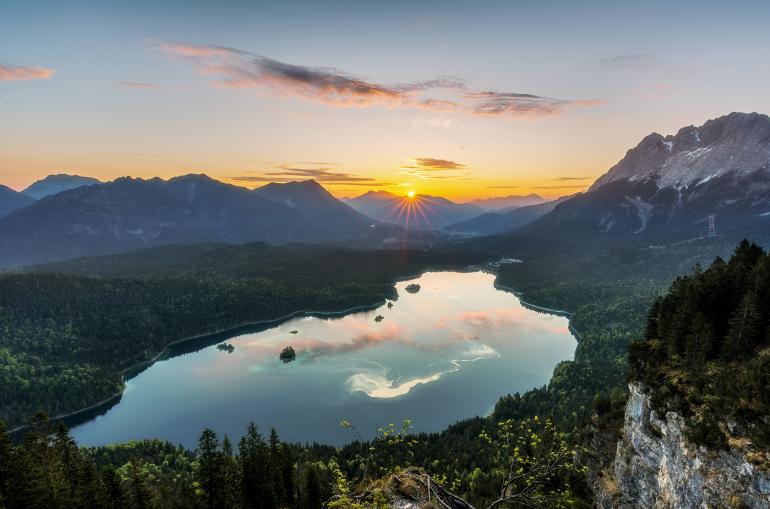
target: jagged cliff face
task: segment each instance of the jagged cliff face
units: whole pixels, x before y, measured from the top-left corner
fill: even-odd
[[[685,420],[674,412],[668,412],[666,416],[660,416],[651,408],[650,399],[641,386],[632,383],[625,413],[625,419],[614,462],[610,469],[613,479],[604,478],[601,483],[594,483],[598,502],[602,508],[619,507],[650,508],[748,508],[770,509],[770,471],[761,465],[770,465],[770,453],[750,452],[745,441],[731,439],[731,448],[726,451],[711,451],[690,443],[685,436]],[[613,494],[608,492],[608,486],[612,487]]]
[[[757,114],[734,113],[709,121],[700,127],[686,126],[675,135],[665,137],[654,133],[646,137],[617,164],[595,182],[588,191],[560,204],[552,211],[526,227],[532,230],[547,231],[553,236],[583,240],[620,235],[646,236],[654,243],[678,239],[705,236],[708,232],[708,216],[715,216],[717,233],[724,233],[738,230],[764,232],[770,224],[770,116]]]

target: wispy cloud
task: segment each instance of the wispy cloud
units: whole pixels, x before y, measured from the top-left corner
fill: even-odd
[[[327,168],[304,168],[287,165],[282,165],[271,171],[261,172],[255,175],[239,176],[229,177],[233,181],[259,183],[267,183],[271,182],[284,183],[297,180],[313,179],[320,183],[327,185],[336,185],[367,186],[378,187],[392,184],[385,182],[381,182],[374,178],[362,176],[342,171],[334,170]]]
[[[153,89],[158,88],[156,84],[146,82],[130,81],[117,81],[115,84],[119,86],[137,89]]]
[[[234,88],[252,88],[267,91],[279,96],[291,96],[332,106],[365,108],[378,106],[393,109],[417,109],[433,111],[460,112],[482,116],[534,117],[557,114],[574,107],[595,105],[600,101],[559,99],[526,93],[474,90],[457,78],[439,78],[409,83],[386,85],[363,79],[333,68],[312,67],[289,64],[237,49],[218,46],[157,42],[153,45],[159,51],[190,61],[204,74],[214,76],[216,86]]]
[[[600,104],[600,100],[568,100],[549,98],[531,94],[494,92],[495,91],[467,91],[464,95],[472,100],[473,113],[479,115],[495,115],[508,114],[515,117],[525,117],[555,115],[577,106],[592,106]]]
[[[50,79],[56,71],[38,67],[31,67],[0,64],[0,81],[17,81]]]
[[[456,161],[441,159],[420,157],[422,158],[413,158],[417,168],[424,171],[436,171],[459,170],[465,169],[465,165]]]
[[[468,169],[464,164],[452,160],[424,157],[417,157],[411,159],[412,164],[406,165],[401,167],[404,173],[418,177],[422,179],[455,179],[469,174]]]
[[[550,180],[557,181],[583,181],[592,179],[592,177],[570,176],[558,176],[560,177],[555,177]]]
[[[636,65],[650,62],[654,58],[652,54],[644,52],[636,52],[632,53],[615,55],[604,58],[599,61],[599,64],[611,67],[622,67],[632,65]]]
[[[530,188],[535,189],[546,190],[553,189],[551,190],[562,189],[581,189],[587,186],[583,184],[579,184],[577,185],[553,185],[533,186]]]

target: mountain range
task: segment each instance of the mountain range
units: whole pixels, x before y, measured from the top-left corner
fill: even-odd
[[[676,135],[650,134],[594,183],[587,192],[576,195],[560,203],[551,212],[493,241],[499,245],[516,246],[548,237],[562,242],[573,241],[584,244],[606,240],[644,241],[651,244],[671,242],[739,231],[744,237],[758,234],[767,235],[770,224],[770,116],[754,113],[732,113],[709,121],[698,127],[690,126],[680,129]]]
[[[52,195],[67,190],[72,189],[86,185],[92,185],[102,183],[94,178],[63,174],[57,174],[48,176],[35,182],[20,192],[14,190],[4,185],[0,185],[0,218],[5,216],[18,209],[25,207],[46,196]]]
[[[514,230],[531,222],[552,211],[558,204],[571,198],[573,196],[568,196],[532,205],[506,208],[496,212],[490,212],[484,213],[470,219],[453,224],[444,229],[449,232],[470,235],[494,235]]]
[[[345,200],[346,203],[356,210],[378,221],[395,224],[406,229],[417,230],[439,230],[452,224],[472,218],[484,212],[482,208],[473,204],[459,204],[442,197],[419,194],[412,197],[396,195],[386,191],[369,191],[355,198]]]
[[[765,228],[770,222],[770,116],[759,114],[734,113],[707,122],[699,127],[689,126],[681,129],[677,134],[664,137],[656,133],[647,136],[617,164],[595,182],[588,192],[560,208],[559,215],[550,219],[586,224],[593,230],[608,234],[627,233],[673,233],[689,235],[708,234],[708,216],[714,216],[715,226],[720,229],[749,228]]]
[[[536,195],[498,198],[474,203],[457,203],[432,195],[400,196],[384,191],[370,191],[350,200],[338,200],[315,181],[275,183],[253,190],[226,184],[203,175],[186,175],[168,180],[121,178],[103,184],[86,177],[55,175],[35,183],[22,193],[0,185],[0,267],[45,262],[87,255],[106,254],[166,244],[265,242],[276,244],[299,242],[325,242],[380,246],[404,238],[404,231],[413,230],[412,239],[429,233],[431,244],[445,234],[497,236],[489,241],[498,246],[524,245],[536,238],[589,243],[609,239],[635,239],[652,244],[733,231],[766,233],[770,228],[770,117],[755,113],[733,113],[699,125],[684,127],[674,135],[649,134],[583,193],[546,202]],[[508,206],[490,213],[483,208],[504,206]]]
[[[83,186],[49,196],[16,211],[0,220],[0,264],[5,266],[58,260],[87,255],[104,254],[160,245],[219,242],[234,243],[262,241],[278,244],[294,242],[366,242],[370,237],[387,234],[391,228],[378,229],[375,223],[334,198],[314,181],[272,184],[254,191],[220,182],[203,175],[186,175],[168,180],[123,178],[99,185]]]
[[[501,197],[495,197],[473,200],[466,203],[477,206],[489,212],[498,211],[508,211],[516,208],[540,204],[548,201],[536,193],[532,193],[525,195],[512,195]]]

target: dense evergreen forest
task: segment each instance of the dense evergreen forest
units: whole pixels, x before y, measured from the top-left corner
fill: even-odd
[[[306,448],[281,442],[275,429],[265,438],[252,423],[235,446],[226,435],[221,441],[214,431],[207,429],[201,433],[198,448],[192,452],[155,439],[93,448],[78,448],[62,423],[53,428],[43,413],[39,414],[22,442],[13,445],[0,420],[0,509],[113,508],[191,508],[224,509],[238,508],[271,509],[287,508],[320,509],[324,507],[342,509],[387,508],[394,498],[415,495],[403,489],[404,479],[425,478],[428,471],[410,468],[417,454],[413,449],[418,440],[408,434],[408,422],[400,428],[388,427],[357,453],[348,448],[348,454],[319,446]],[[468,480],[467,497],[479,507],[491,506],[563,508],[581,506],[572,486],[580,486],[582,470],[574,461],[575,453],[549,420],[534,419],[520,422],[504,421],[477,436],[484,469],[476,466]],[[354,478],[347,477],[350,470],[360,473]],[[446,483],[444,473],[436,481]]]
[[[353,307],[373,305],[395,296],[393,280],[436,266],[462,266],[485,259],[481,256],[413,251],[363,251],[339,248],[300,246],[278,248],[262,244],[231,246],[176,246],[34,268],[27,272],[0,274],[0,417],[10,428],[26,422],[40,409],[52,415],[78,410],[107,398],[122,389],[122,370],[155,357],[170,342],[251,322],[273,319],[301,310],[340,311]]]
[[[699,265],[690,275],[676,279],[666,294],[656,300],[649,314],[644,341],[632,343],[630,353],[631,377],[654,389],[653,403],[661,413],[670,408],[687,417],[691,438],[700,443],[718,447],[727,446],[727,438],[719,424],[720,418],[738,423],[757,444],[766,447],[770,444],[770,422],[766,419],[770,412],[770,255],[754,244],[743,241],[728,262],[719,257],[704,271]]]

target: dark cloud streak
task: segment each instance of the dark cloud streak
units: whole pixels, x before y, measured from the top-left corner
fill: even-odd
[[[320,68],[289,64],[237,49],[215,46],[160,42],[154,45],[158,50],[193,62],[202,73],[217,77],[216,85],[234,88],[256,88],[269,90],[278,95],[293,96],[337,107],[369,107],[378,106],[394,109],[420,109],[434,111],[455,111],[481,116],[535,117],[558,114],[572,107],[597,105],[600,101],[558,99],[525,93],[472,90],[459,78],[449,77],[392,85],[379,84],[354,76],[333,68]],[[450,98],[429,96],[436,91],[452,94]]]
[[[257,175],[238,176],[230,177],[230,180],[242,182],[263,183],[275,182],[280,183],[284,183],[299,180],[305,180],[312,179],[320,183],[327,185],[337,185],[368,186],[377,187],[391,184],[379,182],[375,178],[361,176],[345,172],[338,171],[334,171],[328,168],[302,168],[285,165],[279,167],[274,171],[261,172]]]

